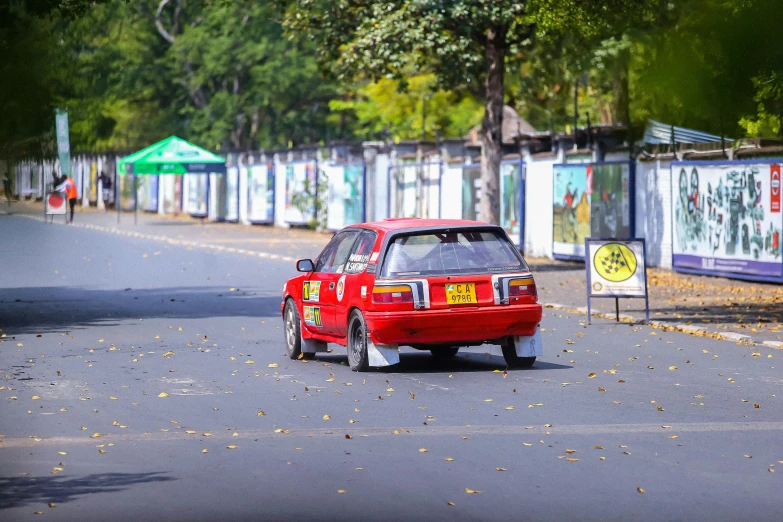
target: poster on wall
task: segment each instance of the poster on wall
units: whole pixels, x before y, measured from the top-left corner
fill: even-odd
[[[364,206],[364,163],[354,163],[350,164],[326,164],[321,168],[328,183],[327,216],[327,228],[331,230],[339,230],[346,226],[362,222]]]
[[[208,184],[208,174],[185,174],[188,178],[187,183],[187,192],[186,197],[187,213],[193,216],[203,217],[207,216],[208,210],[207,202]]]
[[[607,238],[629,238],[631,233],[630,188],[630,165],[626,163],[600,163],[596,164],[579,164],[557,165],[553,166],[553,255],[570,258],[585,258],[584,241],[586,237]]]
[[[304,162],[300,163],[288,164],[285,167],[286,183],[284,220],[290,224],[305,224],[311,221],[314,217],[315,198],[317,189],[316,184],[316,171],[314,162]]]
[[[473,166],[467,166],[462,169],[462,219],[469,220],[478,220],[480,209],[479,204],[481,191],[480,166],[477,165]],[[448,202],[444,201],[444,205],[448,205]]]
[[[226,211],[225,218],[227,221],[236,222],[239,218],[239,169],[236,167],[231,167],[227,169],[226,178]]]
[[[248,218],[251,223],[268,223],[273,221],[274,217],[274,168],[272,164],[264,165],[253,165],[248,168]]]
[[[518,244],[520,240],[521,221],[520,217],[521,201],[521,172],[522,164],[516,161],[515,162],[501,163],[500,180],[500,223],[514,243]]]
[[[673,238],[673,267],[702,271],[709,273],[725,273],[779,279],[783,278],[783,260],[781,256],[781,229],[783,225],[780,188],[781,163],[746,162],[704,163],[672,162]]]

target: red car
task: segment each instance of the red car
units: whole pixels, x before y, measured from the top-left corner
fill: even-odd
[[[337,233],[314,261],[307,259],[297,261],[297,270],[304,273],[285,282],[281,307],[288,355],[293,359],[313,356],[317,352],[326,350],[326,342],[347,346],[349,364],[354,371],[399,363],[399,346],[431,351],[434,357],[453,357],[461,347],[485,344],[500,345],[507,366],[530,367],[543,350],[538,328],[542,314],[533,277],[526,263],[501,227],[470,221],[405,218],[350,226]]]

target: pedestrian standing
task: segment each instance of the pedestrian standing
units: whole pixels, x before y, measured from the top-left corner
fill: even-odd
[[[5,196],[7,199],[9,209],[11,205],[11,181],[8,173],[6,170],[3,177],[3,183]]]
[[[111,193],[112,181],[106,173],[102,171],[99,177],[99,181],[101,182],[102,192],[102,196],[104,208],[104,212],[107,213],[108,211],[108,205]]]
[[[69,177],[62,176],[64,177],[60,179],[60,184],[54,190],[65,192],[70,206],[70,219],[69,223],[73,223],[75,207],[78,196],[78,194],[75,182]]]

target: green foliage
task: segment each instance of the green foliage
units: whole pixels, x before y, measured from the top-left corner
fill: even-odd
[[[357,95],[350,100],[334,100],[329,104],[333,111],[349,111],[355,114],[358,129],[365,135],[385,136],[394,140],[415,139],[435,139],[436,134],[443,136],[460,136],[466,134],[468,130],[480,122],[483,112],[483,107],[470,93],[438,90],[435,77],[431,74],[409,76],[406,80],[407,89],[402,91],[398,80],[384,78],[366,85],[358,90]]]

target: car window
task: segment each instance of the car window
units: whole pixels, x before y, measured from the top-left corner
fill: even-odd
[[[358,230],[348,230],[338,233],[327,246],[318,258],[315,268],[315,272],[328,273],[342,273],[352,246],[359,232]]]
[[[382,271],[382,277],[391,277],[415,275],[429,275],[528,270],[527,266],[505,236],[496,231],[478,230],[431,232],[423,234],[416,234],[397,236],[388,248]]]
[[[355,242],[354,247],[351,251],[347,264],[345,268],[345,273],[350,274],[357,274],[362,272],[366,269],[372,250],[377,238],[377,234],[372,231],[363,231]]]

